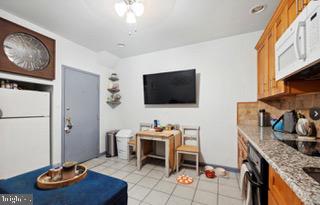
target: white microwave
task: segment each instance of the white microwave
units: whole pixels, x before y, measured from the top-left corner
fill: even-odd
[[[284,33],[276,43],[275,47],[275,51],[276,67],[275,65],[276,80],[281,80],[289,77],[303,70],[308,68],[314,64],[319,62],[320,58],[320,1],[315,0],[310,2],[306,8],[304,9],[290,26]]]

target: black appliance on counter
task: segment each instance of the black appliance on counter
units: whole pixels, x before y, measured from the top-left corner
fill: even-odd
[[[248,183],[250,183],[252,192],[252,204],[257,205],[267,205],[268,203],[268,164],[265,159],[261,156],[253,146],[249,143],[248,146],[248,157],[246,161],[244,162],[248,168],[248,172],[246,174],[248,179]]]

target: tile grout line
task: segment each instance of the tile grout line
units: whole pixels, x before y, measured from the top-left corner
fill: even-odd
[[[147,195],[142,199],[140,205],[142,202],[146,203],[148,203],[143,201],[147,198],[148,195],[149,196],[151,192],[152,192],[154,187],[159,183],[162,178],[158,180],[160,181],[159,182],[151,188],[149,188],[150,190]],[[147,177],[148,174],[144,176],[140,181],[144,178]],[[153,169],[154,168],[150,169],[151,170],[147,173],[150,173]],[[152,178],[151,176],[150,178]],[[144,187],[143,185],[142,187]]]
[[[136,185],[141,186],[137,184],[140,182],[144,177],[145,179],[145,176],[141,178],[138,182],[132,184],[134,184],[134,185],[130,190],[134,188]],[[145,198],[149,193],[141,200],[131,197],[132,198],[139,201],[139,204],[141,204],[141,201],[142,203]],[[148,188],[143,186],[142,186],[144,188]],[[130,197],[129,195],[128,197]]]
[[[200,181],[200,176],[197,182],[197,184],[195,188],[195,191],[192,198],[192,202],[194,202],[194,199],[196,194],[198,190],[198,188]]]
[[[171,193],[167,202],[166,201],[166,205],[168,204],[169,200],[173,195],[174,197],[173,193],[175,190],[178,184],[176,183],[174,183],[175,185],[172,191],[171,192]],[[170,176],[169,175],[169,177],[170,177]]]
[[[144,176],[137,182],[133,184],[135,185],[131,188],[133,189],[133,187],[137,185],[142,187],[145,188],[150,189],[150,190],[146,196],[141,200],[137,200],[140,202],[139,204],[141,204],[143,201],[144,203],[145,198],[149,195],[157,184],[160,183],[160,182],[162,178],[159,179],[158,183],[153,186],[152,188],[146,187],[142,185],[137,184],[145,178],[149,176],[148,175],[153,169],[154,171],[154,167],[150,169],[146,175],[141,175],[139,176]],[[155,179],[155,178],[150,177],[150,178]],[[134,198],[132,199],[136,199],[136,200],[138,199]],[[138,173],[137,175],[139,175]],[[146,201],[145,203],[147,203]]]
[[[175,183],[175,185],[169,197],[169,199],[173,196],[175,196],[173,194],[175,190],[177,187],[178,183]],[[166,204],[170,201],[168,199],[168,202]],[[170,177],[170,176],[169,175],[169,177]]]

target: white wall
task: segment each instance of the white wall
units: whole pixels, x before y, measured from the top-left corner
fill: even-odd
[[[54,163],[60,162],[61,156],[61,65],[65,65],[101,75],[100,82],[101,97],[100,108],[100,152],[104,152],[104,134],[108,129],[119,128],[130,128],[137,131],[139,122],[151,122],[155,119],[159,119],[163,123],[175,123],[201,126],[201,147],[204,160],[207,163],[236,167],[236,101],[256,101],[256,54],[254,47],[259,37],[261,32],[250,33],[188,46],[166,50],[120,60],[115,70],[119,72],[122,100],[122,104],[116,109],[112,109],[105,103],[107,95],[107,76],[113,71],[107,67],[116,64],[116,58],[108,54],[98,54],[72,42],[60,36],[8,13],[0,9],[0,16],[14,22],[50,37],[56,40],[56,80],[50,81],[4,73],[0,72],[0,78],[4,78],[37,83],[53,85],[53,104],[52,155]],[[143,100],[143,89],[142,74],[185,69],[196,68],[200,76],[199,107],[159,106],[145,107]],[[112,62],[106,62],[109,58]]]
[[[65,65],[90,72],[100,75],[100,112],[100,152],[105,151],[105,138],[104,136],[106,131],[113,128],[117,125],[116,110],[111,109],[105,102],[107,97],[107,77],[112,71],[105,66],[106,62],[103,64],[99,63],[99,55],[96,53],[86,48],[72,42],[60,36],[15,16],[0,9],[0,16],[23,26],[47,36],[56,40],[56,80],[50,81],[4,73],[0,71],[0,78],[5,78],[15,80],[53,85],[53,92],[52,121],[53,119],[52,128],[52,151],[53,163],[58,163],[61,159],[61,65]],[[113,56],[113,61],[116,59]]]
[[[118,64],[115,69],[119,74],[121,81],[120,83],[123,102],[118,110],[122,121],[122,127],[130,128],[137,131],[139,122],[151,122],[155,119],[159,119],[162,124],[171,123],[176,123],[184,125],[199,125],[201,128],[201,147],[203,158],[206,163],[222,165],[232,167],[236,167],[236,144],[237,140],[236,129],[236,103],[239,101],[256,101],[256,53],[254,47],[261,33],[261,32],[250,33],[178,48],[171,49],[123,59]],[[145,107],[143,99],[143,86],[142,75],[152,73],[186,69],[190,69],[195,67],[200,76],[199,101],[199,107],[161,106],[157,106]]]

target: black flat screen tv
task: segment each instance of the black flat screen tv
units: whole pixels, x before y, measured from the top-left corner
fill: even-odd
[[[143,75],[144,91],[144,100],[145,104],[196,104],[196,69],[187,70],[171,72]]]

